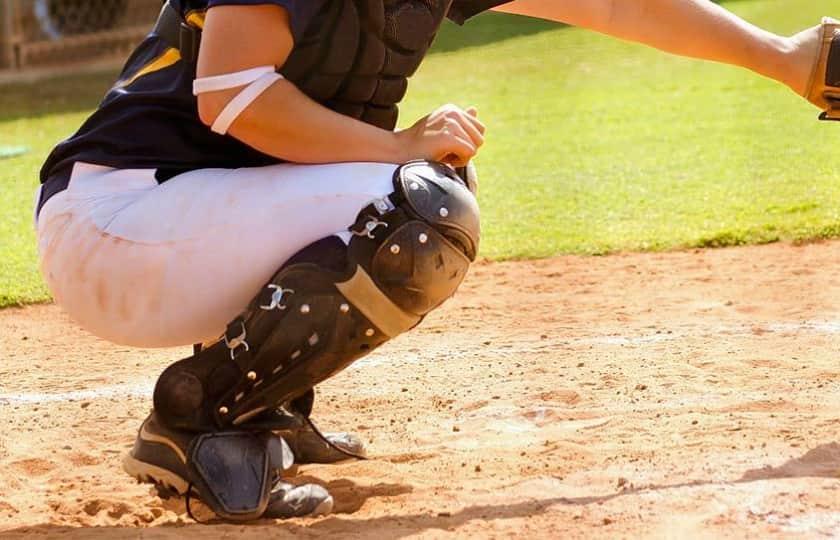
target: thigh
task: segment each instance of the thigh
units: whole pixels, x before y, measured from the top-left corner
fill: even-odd
[[[41,234],[42,267],[57,299],[78,322],[95,334],[115,342],[144,347],[183,345],[217,337],[285,261],[311,242],[346,230],[366,204],[391,192],[395,165],[362,163],[311,166],[285,165],[233,170],[208,169],[185,173],[161,185],[141,186],[136,183],[126,190],[113,189],[129,171],[113,171],[94,181],[72,182],[64,199],[45,205],[38,230],[64,228],[63,240],[45,232]],[[95,196],[97,183],[104,186],[107,196]],[[74,212],[56,212],[62,204]]]

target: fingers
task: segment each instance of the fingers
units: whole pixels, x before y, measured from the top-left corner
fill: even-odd
[[[444,138],[443,145],[439,154],[437,160],[459,167],[463,166],[471,160],[477,153],[477,147],[470,139],[461,126],[455,125],[442,132]]]
[[[483,132],[473,123],[468,121],[460,125],[460,126],[476,147],[481,147],[484,143],[484,137]]]
[[[482,135],[486,133],[486,127],[478,118],[478,110],[475,106],[470,106],[466,111],[469,118],[468,118],[473,124],[479,130]]]
[[[482,135],[486,133],[486,126],[478,118],[478,111],[476,107],[472,106],[464,110],[463,110],[456,106],[452,105],[447,105],[447,110],[461,119],[463,123],[471,123]]]
[[[484,144],[486,127],[478,118],[478,110],[474,107],[470,107],[466,110],[454,105],[447,105],[437,109],[428,116],[418,121],[408,132],[413,140],[417,144],[416,153],[418,157],[445,162],[455,167],[465,167],[477,153],[479,148]],[[415,151],[408,154],[414,155]]]
[[[486,128],[482,122],[477,117],[477,109],[473,106],[466,111],[454,105],[448,105],[439,109],[440,114],[439,118],[443,120],[444,124],[449,126],[453,123],[457,123],[474,145],[478,148],[484,144],[484,135]]]

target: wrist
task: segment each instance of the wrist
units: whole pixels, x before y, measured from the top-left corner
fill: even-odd
[[[756,66],[761,66],[759,73],[784,84],[800,95],[805,94],[815,61],[812,51],[808,51],[795,37],[784,37],[771,34],[764,42],[757,54],[763,56],[762,60],[754,62]]]
[[[407,130],[397,130],[399,131],[388,132],[390,148],[388,154],[392,159],[388,160],[397,163],[406,163],[414,158],[410,156],[409,131]]]

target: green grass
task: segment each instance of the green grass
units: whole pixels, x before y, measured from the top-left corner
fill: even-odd
[[[31,150],[24,156],[0,161],[0,266],[0,307],[48,300],[49,296],[38,272],[32,213],[33,199],[41,164],[54,144],[75,131],[108,88],[112,74],[66,78],[35,85],[0,86],[0,145],[25,145]]]
[[[402,115],[405,124],[443,103],[476,104],[491,131],[479,160],[484,229],[483,256],[495,259],[548,256],[559,253],[600,254],[623,250],[658,250],[688,247],[714,247],[785,240],[800,241],[840,235],[840,188],[829,155],[840,134],[838,126],[815,122],[816,110],[781,86],[735,68],[681,59],[584,31],[531,20],[489,14],[460,29],[447,25],[430,57],[415,78]],[[38,168],[53,143],[74,130],[108,85],[110,76],[76,77],[39,85],[0,88],[0,144],[25,144],[33,148],[29,155],[0,162],[0,306],[48,298],[37,272],[29,206]],[[777,32],[790,33],[816,23],[820,15],[840,12],[840,0],[746,0],[726,4],[750,20]]]

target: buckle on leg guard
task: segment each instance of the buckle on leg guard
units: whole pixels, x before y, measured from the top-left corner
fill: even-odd
[[[381,227],[388,228],[389,224],[372,216],[366,216],[361,230],[357,230],[358,223],[349,229],[352,234],[356,236],[369,238],[370,239],[375,239],[373,232],[375,232],[377,228]]]
[[[267,311],[271,311],[277,309],[281,311],[285,310],[287,306],[281,303],[285,294],[294,294],[295,291],[291,289],[285,289],[278,285],[272,284],[268,284],[268,290],[274,290],[271,296],[270,303],[267,305],[259,305],[260,309]]]
[[[247,332],[242,318],[238,318],[228,325],[228,326],[224,335],[224,341],[230,352],[231,359],[234,360],[239,356],[239,349],[243,348],[245,353],[250,351],[250,347],[246,340],[247,336]],[[237,325],[238,327],[238,334],[237,331]]]

